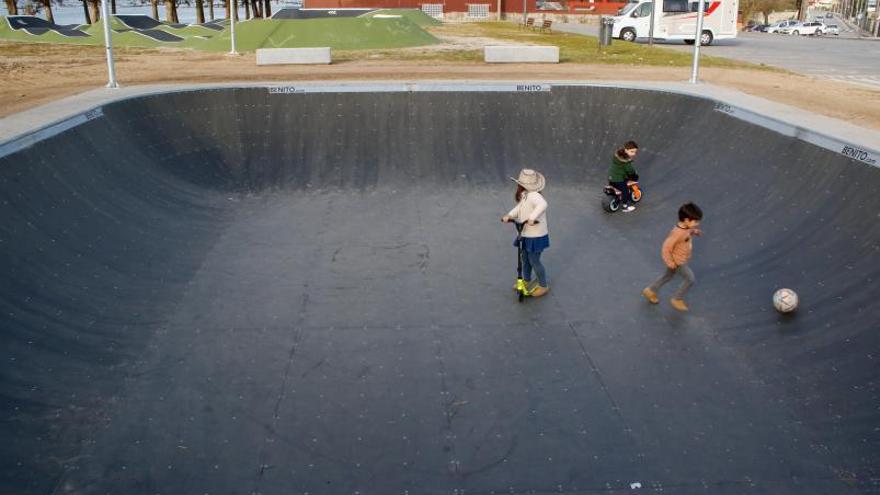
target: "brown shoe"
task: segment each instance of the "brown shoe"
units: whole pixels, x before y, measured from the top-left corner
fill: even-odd
[[[640,293],[652,304],[658,304],[659,300],[657,294],[650,288],[646,288]]]
[[[531,297],[541,297],[548,293],[550,289],[548,287],[544,287],[539,285],[531,292]]]
[[[670,304],[677,310],[683,312],[687,312],[689,309],[687,305],[684,300],[678,299],[670,299]]]

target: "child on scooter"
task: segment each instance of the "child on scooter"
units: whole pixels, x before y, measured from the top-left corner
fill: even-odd
[[[693,203],[687,203],[680,207],[678,214],[679,221],[668,235],[661,248],[661,255],[667,270],[652,284],[643,290],[642,295],[651,303],[656,305],[659,301],[657,292],[677,274],[681,275],[683,279],[682,283],[672,296],[670,303],[676,309],[683,312],[688,311],[688,307],[684,300],[686,293],[695,280],[693,272],[688,265],[692,252],[692,236],[701,236],[702,232],[699,227],[703,214],[700,208]]]
[[[612,164],[608,171],[608,179],[611,186],[621,191],[622,195],[621,200],[622,211],[627,212],[631,212],[635,210],[635,206],[631,204],[630,190],[627,182],[633,180],[638,180],[638,175],[635,170],[632,163],[638,152],[639,146],[633,141],[628,141],[619,149],[615,153],[613,157]]]
[[[541,297],[549,291],[547,280],[546,271],[541,261],[541,252],[549,246],[549,233],[546,212],[549,204],[541,193],[547,183],[543,175],[531,169],[522,169],[517,179],[511,178],[518,185],[515,195],[516,205],[508,214],[503,216],[501,221],[506,223],[512,221],[524,224],[522,232],[523,244],[522,260],[523,270],[523,277],[527,283],[531,280],[532,269],[537,274],[538,285],[531,293],[531,297]]]

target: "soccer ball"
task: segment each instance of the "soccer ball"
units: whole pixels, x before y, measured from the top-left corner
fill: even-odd
[[[773,296],[773,304],[776,310],[782,313],[788,313],[797,309],[799,300],[797,295],[792,289],[783,288],[776,291]]]

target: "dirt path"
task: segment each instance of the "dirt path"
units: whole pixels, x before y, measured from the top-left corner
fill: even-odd
[[[296,66],[256,67],[254,53],[236,57],[196,51],[123,49],[117,51],[117,71],[122,85],[183,82],[197,83],[235,81],[356,80],[480,79],[683,81],[689,77],[688,68],[643,67],[618,65],[585,65],[581,64],[488,66],[478,62],[396,61],[385,60],[344,62],[327,66]],[[106,82],[106,68],[101,47],[24,44],[0,42],[0,116],[6,116],[57,99],[101,86]],[[857,125],[880,130],[880,91],[801,76],[775,72],[716,68],[702,70],[702,78],[707,82],[845,120]]]

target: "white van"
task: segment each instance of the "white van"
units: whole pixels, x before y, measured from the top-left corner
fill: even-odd
[[[691,0],[663,0],[653,1],[637,0],[629,3],[619,11],[618,15],[613,17],[614,23],[612,36],[627,41],[634,41],[639,38],[647,38],[649,34],[651,9],[654,9],[654,40],[681,40],[689,44],[694,44],[699,1]],[[737,33],[738,0],[706,0],[704,4],[704,25],[700,43],[707,46],[717,39],[734,39]]]

